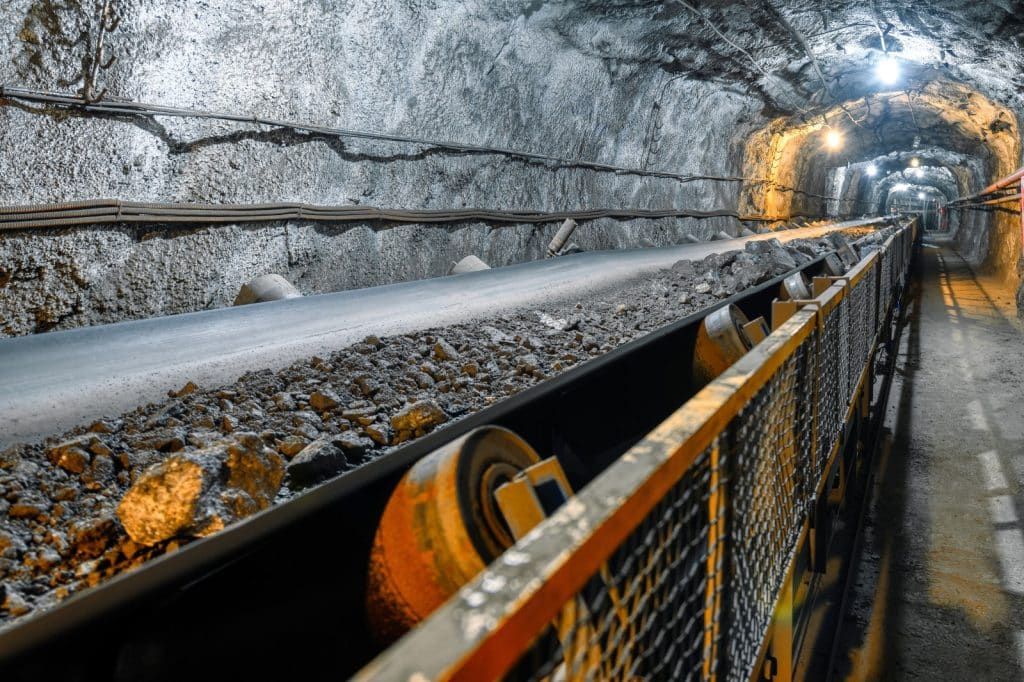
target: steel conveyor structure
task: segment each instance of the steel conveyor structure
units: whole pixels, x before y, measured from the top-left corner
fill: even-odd
[[[575,495],[542,520],[416,628],[361,672],[359,681],[410,680],[770,680],[825,679],[829,668],[807,662],[814,656],[828,660],[831,642],[815,613],[842,602],[842,572],[850,556],[833,556],[841,525],[856,526],[864,485],[886,408],[894,337],[901,327],[901,301],[908,281],[917,228],[912,222],[842,276],[815,278],[812,298],[774,303],[771,334],[652,430]]]
[[[556,456],[577,496],[547,523],[543,552],[510,553],[493,569],[523,592],[527,611],[515,613],[517,600],[504,586],[484,601],[481,628],[450,630],[467,612],[459,597],[363,673],[381,680],[420,665],[430,676],[474,679],[475,665],[497,645],[508,649],[492,663],[509,669],[521,655],[564,662],[556,639],[534,640],[585,581],[601,595],[614,592],[587,572],[625,545],[606,531],[629,535],[629,547],[647,553],[641,521],[659,514],[671,524],[643,526],[656,534],[667,528],[692,547],[686,585],[698,587],[682,614],[715,639],[702,608],[721,576],[710,567],[735,547],[725,542],[720,556],[709,538],[735,536],[735,527],[708,522],[746,496],[727,493],[708,506],[719,455],[705,447],[692,457],[695,439],[733,439],[736,410],[768,410],[776,426],[744,456],[749,463],[748,486],[786,473],[757,463],[779,445],[795,460],[805,452],[784,438],[792,425],[828,424],[814,440],[816,453],[826,452],[849,410],[844,393],[868,386],[870,373],[853,371],[872,349],[904,278],[910,230],[906,229],[842,278],[827,281],[824,256],[799,268],[827,291],[814,301],[776,303],[785,276],[776,277],[414,441],[285,502],[72,597],[0,632],[0,667],[6,679],[172,679],[202,671],[235,676],[337,678],[354,674],[382,649],[367,625],[367,573],[375,532],[398,481],[418,461],[488,424],[512,430],[544,456]],[[20,434],[47,435],[89,417],[138,404],[187,378],[202,383],[230,380],[245,369],[275,365],[364,338],[460,321],[501,306],[534,305],[570,288],[607,287],[680,260],[741,247],[743,239],[650,250],[585,254],[438,280],[1,341],[2,410],[18,409]],[[698,394],[705,382],[692,377],[704,316],[732,305],[750,318],[790,318],[723,377]],[[815,455],[813,475],[802,468],[789,516],[771,519],[772,537],[795,543],[813,476],[827,476],[843,458]],[[852,356],[820,376],[834,376],[830,391],[793,399],[793,391],[814,389],[810,361],[832,357],[810,351],[825,340],[849,349],[849,329],[844,325],[863,324]],[[764,641],[787,556],[766,555],[774,566],[758,589],[757,621],[747,629],[746,656]],[[544,576],[551,566],[544,551],[567,557],[576,582],[551,579],[555,594],[518,581],[524,575]],[[565,534],[565,516],[583,509],[604,542],[583,549],[574,533]],[[591,503],[612,477],[616,496],[600,498],[632,511],[628,524],[606,523]],[[814,237],[834,228],[886,222],[862,221],[753,237]],[[640,460],[656,469],[661,488],[633,487]],[[505,621],[491,618],[498,606],[527,628],[510,641]],[[679,527],[668,512],[685,502],[698,510]],[[828,421],[807,421],[808,405],[828,405]],[[768,380],[780,407],[769,407],[755,385]],[[684,447],[673,429],[681,423],[696,431]],[[645,600],[630,603],[624,619],[642,618]],[[684,489],[695,477],[706,485],[694,498]],[[598,646],[588,646],[587,665],[604,656]],[[876,296],[851,295],[871,281]],[[648,454],[657,450],[669,459],[651,464]],[[796,346],[803,349],[799,360],[789,358]],[[73,371],[86,360],[98,366]],[[481,589],[478,579],[462,595]],[[747,470],[732,459],[733,472]]]

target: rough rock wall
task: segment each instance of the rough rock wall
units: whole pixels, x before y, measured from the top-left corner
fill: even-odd
[[[386,228],[364,224],[343,226],[303,223],[281,223],[164,231],[141,227],[82,229],[39,237],[10,237],[0,243],[0,335],[11,336],[231,305],[240,284],[263,272],[283,273],[306,295],[438,276],[466,254],[476,254],[493,266],[541,258],[558,226],[549,224],[496,227],[477,223],[450,228],[427,225],[404,225]],[[680,243],[688,233],[707,239],[727,225],[720,220],[696,221],[664,219],[619,223],[606,219],[581,224],[572,240],[586,250],[629,248],[644,244]]]
[[[1021,218],[1019,214],[996,213],[993,218],[989,228],[988,250],[982,266],[987,270],[993,272],[1004,279],[1012,286],[1017,287],[1021,285],[1021,268],[1024,264],[1021,258],[1021,233],[1022,229]],[[1018,293],[1024,294],[1024,290]]]
[[[643,3],[620,11],[597,3],[371,1],[269,0],[168,3],[151,0],[111,0],[120,23],[104,36],[104,59],[117,58],[107,70],[97,69],[98,21],[93,3],[84,1],[12,0],[0,8],[0,82],[66,92],[81,90],[112,97],[525,150],[679,173],[735,174],[740,151],[732,142],[760,123],[757,97],[673,76],[648,33],[661,3]],[[164,117],[129,119],[80,115],[4,100],[0,105],[0,203],[17,204],[109,197],[137,200],[205,202],[297,201],[413,208],[481,207],[555,209],[601,206],[735,208],[737,187],[728,183],[684,182],[519,161],[496,155],[452,154],[415,146],[321,137],[250,125]],[[105,228],[66,231],[29,246],[21,236],[0,236],[1,275],[17,285],[0,288],[0,307],[9,312],[5,332],[15,334],[224,305],[243,281],[273,268],[314,292],[444,274],[450,261],[472,252],[501,264],[537,257],[540,237],[556,226],[530,227],[293,227],[294,244],[285,247],[284,226],[233,227],[188,232],[184,239],[138,239],[145,230]],[[688,231],[703,234],[739,229],[733,220],[599,223],[587,225],[578,241],[585,248],[671,243]]]

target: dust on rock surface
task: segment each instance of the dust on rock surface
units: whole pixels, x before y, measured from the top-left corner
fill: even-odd
[[[277,371],[248,372],[232,385],[207,390],[185,382],[169,390],[167,399],[36,444],[19,444],[0,453],[0,579],[6,587],[0,605],[0,627],[51,606],[66,597],[213,532],[272,503],[281,503],[307,488],[388,454],[395,448],[772,277],[831,248],[826,240],[801,240],[782,245],[773,240],[697,261],[683,261],[624,287],[597,293],[586,300],[524,310],[466,324],[385,338],[372,337],[324,357],[313,357]],[[174,506],[157,504],[171,483],[185,492]]]

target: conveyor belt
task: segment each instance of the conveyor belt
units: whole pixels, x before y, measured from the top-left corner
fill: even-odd
[[[745,242],[776,237],[782,240],[817,237],[832,230],[882,222],[878,219],[846,222],[735,239],[651,249],[592,252],[460,275],[246,306],[214,310],[9,339],[0,341],[0,418],[5,427],[0,435],[0,448],[58,433],[95,418],[115,414],[165,396],[167,391],[190,380],[202,386],[231,382],[247,370],[283,367],[294,360],[338,349],[372,335],[387,335],[452,324],[524,306],[536,306],[622,283],[685,259],[701,259],[712,253],[744,248]]]
[[[385,502],[406,469],[428,453],[486,423],[511,429],[540,451],[558,457],[574,489],[580,489],[690,397],[700,385],[691,376],[699,326],[707,311],[735,303],[749,318],[768,315],[785,274],[751,288],[484,409],[447,425],[214,535],[196,541],[21,620],[0,634],[0,676],[12,679],[177,679],[195,672],[231,667],[230,677],[348,677],[380,649],[365,625],[365,585],[371,543]],[[216,336],[200,347],[192,332],[158,340],[179,359],[212,351]],[[669,259],[702,256],[689,247],[633,252],[633,257],[674,250]],[[105,330],[137,329],[149,323],[133,323],[76,332],[38,336],[36,340]],[[824,272],[824,257],[800,267],[807,277]],[[117,365],[118,347],[95,359],[106,366]],[[540,268],[567,268],[573,259],[566,258],[533,265]],[[447,315],[467,317],[463,306],[439,306]],[[50,362],[61,365],[61,345],[50,346]],[[588,254],[597,262],[617,262],[610,254]],[[268,652],[258,657],[227,654],[242,650]],[[5,341],[0,347],[3,368],[18,366],[3,353]],[[380,316],[358,324],[396,324]],[[404,301],[406,311],[424,304],[412,297]],[[349,293],[357,296],[397,289],[403,286]],[[202,314],[163,319],[163,323],[200,318]],[[385,296],[375,300],[390,307],[400,300]],[[89,359],[70,344],[67,351],[80,360]],[[701,245],[714,251],[736,242]],[[159,357],[159,346],[138,357]],[[238,346],[245,346],[246,337],[233,334]],[[228,353],[219,356],[225,363],[237,358]],[[145,383],[144,369],[138,369],[139,385]],[[438,311],[425,316],[436,325]],[[256,321],[280,320],[260,314]],[[270,303],[249,309],[273,309]],[[30,377],[32,366],[18,371]],[[236,315],[245,309],[217,312]],[[46,367],[38,356],[35,368]],[[455,283],[473,280],[444,278]]]

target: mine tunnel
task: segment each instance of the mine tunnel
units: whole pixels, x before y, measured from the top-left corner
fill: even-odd
[[[1024,403],[1021,399],[1024,57],[1024,6],[1013,1],[689,1],[257,0],[172,3],[149,0],[9,0],[0,6],[0,565],[0,676],[4,680],[334,679],[381,680],[1018,680],[1024,678]]]

